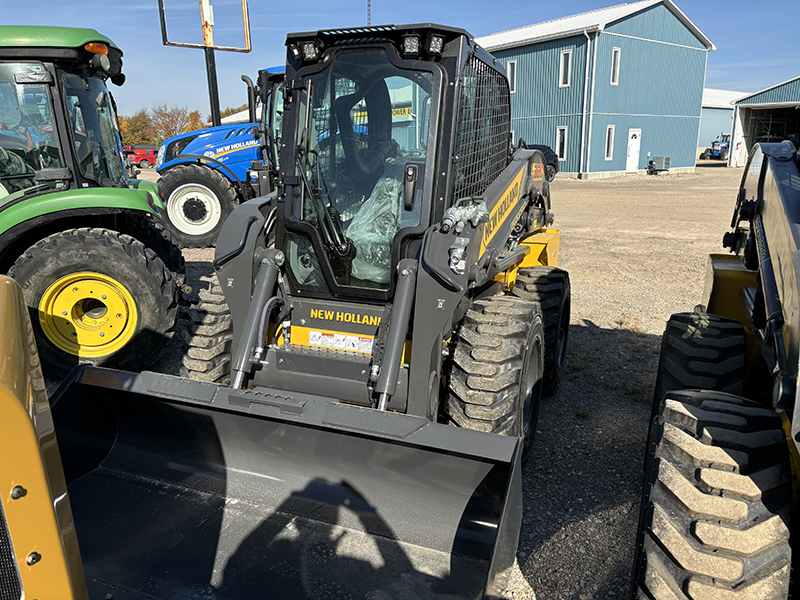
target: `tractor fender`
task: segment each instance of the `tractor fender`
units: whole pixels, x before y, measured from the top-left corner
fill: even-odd
[[[159,215],[157,198],[149,191],[124,188],[89,188],[73,190],[23,198],[0,207],[0,263],[4,268],[8,268],[7,260],[15,260],[17,256],[8,256],[9,250],[19,241],[23,239],[32,243],[39,240],[31,238],[31,233],[36,230],[48,231],[43,236],[53,233],[53,225],[72,218],[101,217],[108,217],[127,212],[138,212]],[[89,225],[85,221],[82,226]]]
[[[151,193],[154,197],[157,208],[164,210],[166,208],[161,199],[157,183],[145,180],[129,179],[128,184],[130,188]]]

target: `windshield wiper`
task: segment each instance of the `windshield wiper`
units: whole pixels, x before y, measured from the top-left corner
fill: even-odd
[[[322,200],[322,191],[319,183],[322,178],[317,160],[316,162],[316,186],[312,186],[308,176],[308,170],[312,169],[308,155],[317,153],[298,146],[295,154],[305,192],[304,196],[311,199],[314,213],[320,226],[319,229],[327,247],[335,251],[339,256],[346,257],[350,252],[353,243],[344,235],[338,216],[331,215],[331,207]],[[330,198],[328,194],[328,204],[330,204]]]

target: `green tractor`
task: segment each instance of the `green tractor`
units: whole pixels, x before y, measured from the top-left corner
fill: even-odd
[[[119,136],[114,99],[105,82],[123,85],[122,52],[113,42],[93,29],[20,26],[0,26],[0,271],[13,277],[22,286],[46,375],[62,376],[80,361],[137,370],[150,364],[170,340],[177,321],[179,294],[186,270],[180,250],[164,235],[159,214],[163,209],[154,183],[127,179]]]

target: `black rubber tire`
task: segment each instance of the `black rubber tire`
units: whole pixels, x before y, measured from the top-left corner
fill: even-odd
[[[445,410],[447,418],[456,425],[469,429],[525,438],[523,460],[527,457],[533,440],[540,404],[543,380],[545,335],[542,311],[539,304],[508,296],[497,296],[477,301],[467,313],[456,337],[449,380],[449,393]]]
[[[654,411],[669,390],[700,389],[720,391],[738,395],[744,395],[747,358],[747,350],[744,328],[738,321],[706,313],[680,313],[670,316],[662,340],[653,407]]]
[[[214,246],[224,222],[238,204],[238,200],[235,188],[222,174],[208,167],[195,164],[186,164],[173,167],[162,174],[158,184],[166,209],[165,227],[182,248]],[[207,223],[197,227],[197,231],[193,231],[189,223],[192,217],[187,216],[180,203],[183,198],[191,201],[191,192],[183,187],[193,185],[205,187],[204,198],[213,207],[212,212],[216,212],[216,216]],[[193,207],[205,218],[208,214],[205,203],[195,200]]]
[[[551,183],[555,178],[558,172],[558,167],[552,164],[546,164],[546,180]]]
[[[571,292],[569,276],[566,271],[554,267],[538,266],[519,270],[512,294],[522,299],[539,303],[543,312],[545,329],[545,353],[543,394],[548,395],[555,394],[564,377],[568,344],[569,326],[571,311]]]
[[[148,168],[149,168],[151,164],[149,160],[145,159],[144,159],[139,162],[139,167],[143,169]]]
[[[648,449],[644,495],[640,514],[631,597],[638,600],[728,600],[733,598],[767,600],[787,599],[791,560],[789,516],[792,504],[791,474],[786,437],[777,413],[749,400],[725,393],[693,390],[669,392],[661,403],[651,427],[651,442]]]
[[[706,150],[701,153],[699,158],[702,160],[704,160],[708,159],[709,155],[709,152]]]
[[[34,331],[45,374],[51,377],[62,377],[80,362],[135,371],[140,371],[156,361],[174,334],[178,312],[178,294],[175,279],[156,253],[131,236],[107,229],[95,228],[82,228],[54,234],[38,242],[19,257],[9,271],[9,275],[21,285],[31,316]],[[81,272],[97,273],[112,279],[123,287],[133,299],[138,317],[131,339],[119,349],[104,355],[89,358],[73,355],[55,345],[43,331],[39,316],[39,304],[44,294],[52,284],[64,277]]]
[[[185,282],[186,274],[185,260],[181,250],[171,233],[165,229],[164,225],[160,220],[149,214],[131,213],[129,217],[125,233],[127,233],[141,242],[147,247],[153,249],[175,278],[179,286]]]
[[[199,291],[200,301],[197,305],[183,311],[184,322],[183,335],[188,348],[183,358],[180,373],[182,377],[202,381],[228,384],[230,380],[231,364],[231,348],[233,337],[233,324],[230,311],[216,276],[212,276],[206,279],[208,283],[207,287]]]
[[[728,148],[724,148],[720,153],[720,159],[724,161],[727,161],[729,153],[729,152]]]

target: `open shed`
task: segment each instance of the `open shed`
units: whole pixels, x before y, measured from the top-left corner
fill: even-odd
[[[758,142],[780,142],[793,136],[800,136],[800,76],[739,99],[735,102],[732,150],[729,157],[729,166],[745,166],[751,147]]]

